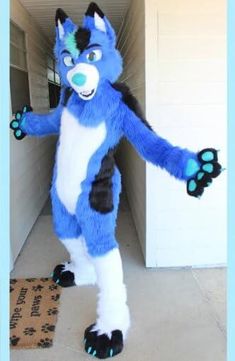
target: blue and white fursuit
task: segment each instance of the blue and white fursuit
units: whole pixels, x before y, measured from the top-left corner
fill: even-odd
[[[54,281],[64,287],[97,284],[99,288],[99,293],[96,322],[85,330],[84,344],[86,352],[98,358],[112,357],[121,352],[130,325],[130,321],[125,284],[123,278],[122,264],[117,241],[115,237],[115,230],[121,184],[120,174],[114,160],[115,150],[122,137],[126,137],[142,158],[164,169],[176,178],[186,182],[189,195],[200,197],[204,190],[221,171],[221,167],[218,162],[216,149],[208,148],[196,153],[172,145],[154,132],[142,115],[136,100],[126,86],[116,82],[122,71],[122,59],[116,47],[116,36],[111,24],[96,4],[91,2],[85,15],[82,27],[76,26],[61,8],[56,11],[56,39],[55,52],[62,84],[60,100],[56,109],[50,114],[36,114],[26,105],[22,111],[17,112],[11,126],[17,139],[23,139],[25,135],[34,136],[59,135],[51,192],[55,233],[70,253],[71,261],[57,266],[53,273]]]

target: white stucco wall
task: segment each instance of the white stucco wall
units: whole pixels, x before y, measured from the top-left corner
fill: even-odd
[[[119,35],[118,46],[123,57],[124,65],[124,71],[121,80],[127,84],[140,103],[144,112],[145,109],[145,24],[145,16],[144,1],[140,0],[134,0],[131,4],[123,21],[123,25],[120,30]],[[146,166],[144,161],[140,159],[135,150],[125,140],[118,151],[118,163],[121,169],[123,182],[131,209],[132,214],[144,255],[145,255],[146,237]]]
[[[146,117],[158,134],[166,138],[174,144],[196,151],[211,146],[221,150],[219,156],[222,164],[226,166],[226,22],[226,4],[224,0],[189,1],[185,0],[132,0],[119,37],[119,46],[124,57],[124,74],[122,78],[126,81],[137,97],[146,113]],[[205,192],[200,201],[187,195],[185,184],[175,180],[165,172],[141,161],[131,147],[124,143],[119,153],[119,159],[123,175],[123,180],[147,266],[152,267],[186,266],[190,265],[201,266],[208,266],[226,263],[226,171]]]
[[[219,154],[222,164],[226,166],[226,7],[225,0],[207,0],[202,1],[194,0],[146,0],[145,4],[146,30],[146,114],[154,128],[159,134],[173,143],[196,151],[209,146],[222,150]],[[204,194],[200,201],[188,196],[184,184],[177,181],[164,172],[148,164],[146,170],[146,201],[147,221],[146,228],[147,266],[195,266],[225,264],[226,258],[226,171],[222,174]]]

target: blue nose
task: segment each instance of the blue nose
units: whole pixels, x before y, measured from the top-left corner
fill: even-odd
[[[86,82],[86,75],[85,75],[81,73],[77,73],[72,77],[72,81],[75,85],[80,86],[84,85]]]

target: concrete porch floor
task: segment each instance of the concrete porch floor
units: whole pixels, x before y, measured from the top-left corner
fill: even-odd
[[[226,269],[183,269],[179,270],[157,269],[145,269],[143,259],[126,197],[122,197],[118,221],[117,236],[119,240],[123,263],[125,280],[128,292],[128,301],[131,313],[132,325],[123,353],[117,356],[115,360],[138,361],[226,361]],[[96,297],[97,289],[92,287],[62,289],[61,302],[53,347],[49,349],[15,350],[11,352],[11,361],[80,361],[91,360],[91,356],[87,355],[83,350],[83,333],[85,328],[95,321]],[[66,251],[53,234],[50,207],[48,203],[36,223],[17,261],[11,277],[48,277],[55,265],[68,258]]]

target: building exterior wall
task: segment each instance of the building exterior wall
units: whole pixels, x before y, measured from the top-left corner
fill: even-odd
[[[225,0],[190,0],[132,0],[119,34],[118,45],[124,59],[124,72],[121,80],[127,83],[145,111],[146,117],[157,133],[166,138],[174,144],[189,148],[196,151],[208,146],[221,149],[220,156],[221,162],[226,165],[226,53],[225,45],[226,21]],[[177,181],[164,172],[142,161],[128,143],[124,141],[118,152],[118,160],[123,176],[123,180],[147,266],[177,266],[222,264],[226,262],[226,173],[219,177],[199,201],[187,195],[185,184]],[[46,139],[28,139],[18,143],[11,135],[11,236],[14,259],[17,255],[21,246],[38,215],[48,193],[54,146],[54,140]],[[48,111],[48,94],[46,68],[46,53],[51,51],[50,46],[33,19],[20,4],[18,0],[11,0],[11,18],[27,35],[28,60],[31,103],[35,111]]]
[[[40,139],[26,138],[22,141],[16,141],[11,133],[11,136],[11,202],[11,238],[12,260],[14,262],[35,221],[37,218],[48,196],[55,143],[55,138]],[[11,0],[11,20],[23,30],[26,34],[27,59],[31,105],[35,111],[42,112],[48,112],[49,108],[48,83],[47,80],[47,55],[52,52],[51,46],[40,30],[35,21],[23,7],[18,0]]]
[[[196,0],[145,0],[146,31],[145,35],[146,73],[146,115],[156,132],[173,143],[196,151],[209,146],[222,150],[219,154],[222,164],[226,166],[226,7],[226,2],[222,0],[211,1],[207,0],[200,1]],[[146,170],[146,230],[146,253],[148,266],[183,266],[194,265],[198,266],[222,264],[226,262],[226,171],[221,175],[205,193],[200,201],[187,195],[185,184],[177,181],[164,172],[148,164]]]
[[[124,60],[124,71],[121,80],[127,84],[140,103],[144,112],[145,110],[145,24],[145,16],[144,1],[140,0],[136,0],[131,3],[119,32],[118,45]],[[131,209],[131,210],[144,255],[145,253],[146,221],[146,166],[144,161],[140,158],[132,147],[124,140],[118,152],[118,163],[121,170],[123,182]]]
[[[226,165],[226,4],[224,0],[211,1],[161,0],[132,1],[119,35],[119,47],[124,57],[124,72],[122,80],[126,81],[140,102],[148,120],[156,132],[173,143],[196,151],[209,146],[222,150],[219,154],[222,165]],[[147,266],[152,267],[217,265],[226,263],[226,173],[222,174],[214,183],[211,189],[207,189],[200,201],[187,195],[186,186],[150,164],[145,165],[128,143],[124,142],[119,152],[119,163],[122,169],[123,179],[135,223],[146,261]]]

